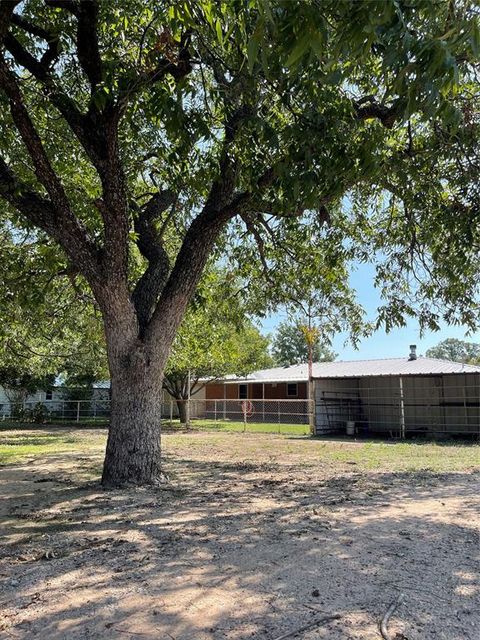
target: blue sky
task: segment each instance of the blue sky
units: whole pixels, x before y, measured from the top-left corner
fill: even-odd
[[[417,344],[417,354],[425,355],[426,350],[447,338],[456,338],[473,342],[480,342],[480,332],[468,336],[466,327],[443,324],[438,332],[425,332],[421,337],[418,324],[415,320],[411,318],[405,327],[393,330],[389,333],[379,330],[369,337],[362,340],[357,351],[351,344],[344,344],[347,336],[343,334],[335,336],[333,340],[333,349],[338,354],[337,359],[342,360],[353,360],[408,356],[410,344]],[[373,273],[374,269],[372,265],[361,265],[351,276],[350,283],[357,291],[359,301],[365,309],[369,318],[373,319],[380,300],[379,292],[373,287]],[[263,333],[273,333],[278,323],[287,318],[287,313],[277,313],[264,320],[260,327]]]

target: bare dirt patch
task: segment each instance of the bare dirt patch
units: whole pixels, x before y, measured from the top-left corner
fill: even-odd
[[[376,459],[364,444],[331,443],[258,434],[188,434],[165,436],[166,468],[171,483],[158,490],[104,491],[96,484],[102,458],[101,446],[92,447],[92,437],[101,442],[98,431],[76,432],[77,452],[47,453],[7,465],[0,470],[2,543],[0,550],[0,638],[96,639],[143,638],[186,640],[231,640],[254,638],[270,640],[332,614],[339,615],[293,637],[309,640],[380,639],[379,621],[400,591],[406,596],[388,625],[393,638],[413,640],[476,640],[479,635],[479,472],[468,463],[464,471],[448,472],[414,468],[402,460],[392,466],[390,453]],[[437,455],[454,455],[440,447]]]

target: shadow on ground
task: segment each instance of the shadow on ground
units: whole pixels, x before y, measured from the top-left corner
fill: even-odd
[[[264,638],[270,640],[332,614],[340,616],[298,636],[304,639],[379,639],[378,622],[400,591],[406,598],[392,618],[391,629],[409,640],[472,640],[478,638],[478,532],[474,525],[478,514],[478,473],[437,474],[425,471],[402,473],[345,471],[338,473],[317,463],[287,465],[280,462],[231,461],[226,448],[213,461],[184,451],[168,454],[167,469],[171,470],[171,483],[158,490],[103,491],[89,476],[100,465],[99,457],[58,455],[6,468],[1,471],[2,498],[0,512],[3,537],[0,555],[1,604],[0,638],[108,639],[129,637],[184,640]]]

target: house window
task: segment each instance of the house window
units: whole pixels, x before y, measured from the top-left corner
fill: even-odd
[[[291,397],[296,396],[298,396],[298,387],[297,383],[288,383],[287,386],[287,396]]]
[[[46,392],[45,399],[48,401],[53,399],[53,391],[51,390],[47,390]]]
[[[240,384],[238,390],[239,395],[239,399],[247,399],[248,397],[248,385],[246,384]]]

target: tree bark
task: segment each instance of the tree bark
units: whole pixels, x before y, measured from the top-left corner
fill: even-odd
[[[128,376],[131,367],[124,367],[124,371],[112,377],[111,384],[111,418],[102,478],[102,484],[106,486],[118,486],[130,484],[141,485],[158,485],[163,479],[161,467],[161,425],[162,379],[146,369],[143,375]]]
[[[163,479],[161,467],[161,416],[163,371],[168,353],[168,344],[154,350],[139,339],[133,326],[123,325],[123,331],[119,329],[119,324],[109,322],[109,318],[104,316],[107,340],[107,348],[111,381],[111,418],[102,478],[102,484],[106,486],[139,485],[158,485]]]

